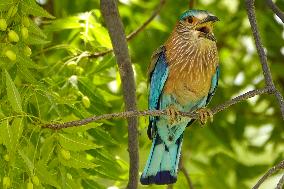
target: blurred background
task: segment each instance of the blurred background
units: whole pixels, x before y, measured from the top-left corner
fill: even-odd
[[[39,188],[103,188],[114,189],[125,188],[128,178],[127,121],[120,119],[103,121],[78,128],[71,128],[55,132],[47,129],[40,129],[40,124],[55,121],[69,121],[107,113],[124,111],[121,83],[115,58],[112,53],[93,59],[87,55],[111,49],[111,43],[100,12],[98,0],[62,0],[58,1],[46,0],[38,0],[39,4],[57,19],[50,19],[36,8],[25,13],[20,1],[18,15],[25,14],[37,24],[28,27],[30,34],[28,44],[32,52],[29,62],[22,67],[19,59],[11,63],[7,58],[0,60],[2,70],[6,69],[14,82],[21,98],[24,115],[21,124],[23,130],[15,151],[10,150],[7,142],[0,140],[0,154],[9,159],[0,159],[0,177],[9,177],[14,188],[21,188],[30,182]],[[220,189],[224,188],[237,189],[247,189],[252,187],[269,168],[284,159],[284,130],[282,117],[276,99],[271,95],[262,95],[249,99],[215,115],[214,121],[201,128],[198,122],[186,129],[182,150],[183,162],[195,189]],[[221,72],[218,90],[208,107],[212,107],[247,91],[265,86],[263,76],[246,12],[244,1],[232,0],[195,0],[193,8],[209,10],[222,21],[216,23],[214,32],[218,42]],[[165,42],[180,15],[187,9],[189,2],[185,0],[168,0],[154,20],[128,44],[135,74],[137,98],[139,111],[147,109],[148,88],[147,81],[147,70],[152,52]],[[267,52],[269,64],[276,85],[283,95],[284,83],[284,24],[267,6],[264,1],[256,1],[256,15],[263,44]],[[133,31],[146,21],[159,4],[159,0],[119,0],[119,9],[127,35]],[[1,71],[2,82],[1,93],[1,124],[14,124],[16,114],[8,102],[10,94],[6,93],[5,72]],[[140,173],[143,169],[151,146],[146,134],[148,117],[139,117]],[[260,188],[265,189],[274,188],[284,171],[270,177]],[[177,183],[172,187],[178,189],[189,188],[184,174],[180,171]],[[284,11],[284,1],[278,0],[274,2]],[[139,186],[139,188],[167,188],[167,186]],[[0,10],[6,12],[10,5],[4,8],[0,6]],[[35,176],[40,180],[37,184]],[[8,1],[14,3],[19,1]]]

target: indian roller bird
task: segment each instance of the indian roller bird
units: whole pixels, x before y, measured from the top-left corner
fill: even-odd
[[[150,154],[140,180],[141,184],[145,185],[154,184],[171,184],[177,182],[177,175],[183,137],[183,133],[186,127],[192,124],[194,120],[187,117],[181,117],[178,111],[189,112],[196,111],[202,124],[206,123],[207,118],[212,118],[213,114],[210,110],[205,108],[214,94],[218,84],[219,73],[218,58],[218,54],[216,44],[216,40],[213,33],[213,26],[215,22],[219,20],[217,17],[205,10],[188,10],[181,15],[173,31],[164,44],[153,54],[149,70],[150,91],[149,92],[149,110],[167,110],[167,115],[156,117],[152,115],[149,119],[149,124],[147,133],[149,138],[153,140]]]

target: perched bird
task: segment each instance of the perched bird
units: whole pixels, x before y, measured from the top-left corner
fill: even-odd
[[[204,107],[209,103],[214,94],[218,84],[219,71],[218,62],[218,56],[216,44],[216,40],[213,33],[213,24],[220,19],[205,10],[188,10],[181,15],[173,31],[163,46],[158,49],[153,55],[149,70],[150,89],[149,96],[149,110],[167,110],[168,115],[156,117],[153,116],[149,118],[148,135],[153,141],[150,154],[140,180],[143,185],[154,184],[169,184],[177,182],[177,173],[183,137],[183,133],[186,127],[190,125],[194,120],[187,117],[183,117],[179,116],[178,111],[197,111],[202,124],[206,123],[207,118],[212,118],[212,112]]]

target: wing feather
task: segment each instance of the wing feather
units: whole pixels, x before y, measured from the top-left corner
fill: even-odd
[[[162,93],[165,83],[168,77],[169,72],[168,65],[166,61],[165,52],[165,48],[161,48],[160,47],[158,52],[156,51],[152,57],[152,61],[150,67],[149,75],[150,79],[150,83],[149,100],[148,98],[149,105],[149,109],[152,110],[157,110],[159,109],[159,105],[160,97]],[[156,117],[151,116],[149,122],[148,131],[147,131],[149,138],[152,138],[153,135],[152,135],[155,129],[154,124],[155,126]]]
[[[211,100],[215,93],[218,86],[218,83],[220,71],[219,66],[217,66],[216,69],[216,71],[212,78],[211,82],[211,86],[207,97],[206,104],[207,105]]]

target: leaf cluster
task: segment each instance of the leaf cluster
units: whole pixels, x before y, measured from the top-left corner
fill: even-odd
[[[94,59],[89,56],[112,48],[109,36],[100,13],[98,0],[61,1],[48,1],[40,5],[34,0],[6,0],[0,2],[0,125],[0,168],[1,188],[60,188],[106,188],[111,186],[126,187],[128,175],[127,129],[125,120],[108,120],[77,127],[55,131],[40,128],[45,123],[70,121],[107,113],[120,112],[124,110],[120,79],[114,56],[110,53],[105,56]],[[239,104],[216,115],[213,123],[204,128],[200,128],[197,122],[186,130],[183,148],[183,163],[191,178],[195,189],[204,188],[210,189],[223,188],[250,188],[269,167],[284,158],[283,149],[283,124],[277,103],[271,96],[260,96]],[[249,90],[265,86],[263,76],[246,15],[244,2],[235,0],[200,0],[194,5],[199,9],[206,9],[218,16],[221,21],[215,25],[214,33],[217,39],[220,59],[221,75],[218,90],[209,106],[213,106]],[[147,69],[152,52],[166,40],[180,15],[189,6],[187,1],[178,0],[166,2],[160,13],[147,27],[128,43],[135,74],[137,102],[139,111],[147,109]],[[263,1],[256,1],[257,17],[262,39],[266,48],[273,77],[278,88],[283,92],[284,81],[283,70],[283,27]],[[127,33],[131,33],[145,21],[157,5],[158,1],[135,0],[127,1],[119,2],[119,10]],[[142,170],[147,158],[151,143],[146,136],[147,118],[139,117],[140,170]],[[172,187],[181,189],[188,188],[185,176],[180,172],[178,182]],[[271,188],[275,186],[275,180],[281,175],[275,175],[262,187]],[[283,1],[279,0],[275,2],[283,11],[284,7]],[[147,188],[167,188],[164,186],[150,186]]]

